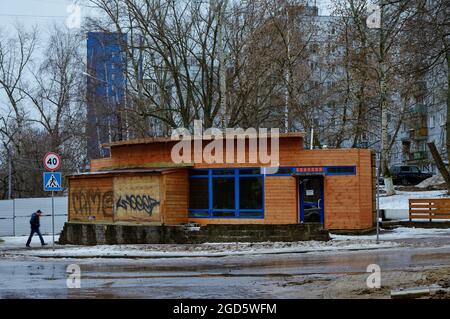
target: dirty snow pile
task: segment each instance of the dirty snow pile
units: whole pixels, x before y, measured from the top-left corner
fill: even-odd
[[[382,231],[380,234],[380,240],[384,241],[388,241],[406,239],[411,238],[415,239],[424,238],[431,238],[435,237],[446,236],[450,237],[450,229],[430,228],[418,228],[400,227],[390,231]],[[331,236],[333,240],[343,241],[350,240],[372,241],[376,239],[376,234],[366,235],[340,235],[332,234]]]
[[[441,174],[437,174],[427,179],[416,185],[416,187],[423,189],[425,189],[431,187],[436,187],[440,186],[445,185],[445,181]]]
[[[398,243],[388,242],[384,242],[377,245],[373,240],[353,240],[332,240],[327,242],[317,241],[287,242],[231,243],[180,244],[180,245],[163,244],[117,245],[79,246],[57,246],[54,251],[50,248],[40,248],[27,250],[22,248],[14,250],[8,250],[7,253],[13,255],[44,257],[83,258],[160,258],[187,257],[218,257],[232,255],[246,255],[267,254],[321,252],[346,250],[388,248],[398,246]],[[8,243],[9,237],[4,241]]]
[[[356,250],[365,250],[400,247],[404,244],[400,240],[411,238],[416,239],[421,238],[450,237],[450,229],[426,229],[401,227],[391,231],[383,230],[380,234],[380,244],[375,244],[376,235],[339,235],[331,234],[332,240],[327,242],[317,241],[286,242],[234,243],[175,244],[155,244],[121,245],[75,246],[69,245],[63,246],[57,245],[54,251],[49,246],[42,248],[37,243],[30,250],[23,247],[27,237],[4,237],[5,242],[0,244],[0,253],[5,255],[14,256],[45,257],[74,258],[164,258],[187,257],[220,257],[234,255],[247,255],[293,253],[306,253],[329,252]]]

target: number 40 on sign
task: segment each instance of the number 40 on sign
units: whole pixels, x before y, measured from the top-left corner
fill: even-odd
[[[44,157],[44,165],[47,171],[54,171],[58,169],[61,165],[61,159],[59,155],[53,152],[48,152]]]

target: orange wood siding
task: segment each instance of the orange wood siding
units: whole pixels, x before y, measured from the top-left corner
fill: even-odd
[[[264,192],[265,202],[265,215],[264,222],[272,224],[293,224],[298,223],[298,203],[297,186],[296,184],[297,178],[294,177],[268,176],[265,179],[265,188]]]
[[[114,176],[114,201],[115,205],[114,216],[114,220],[118,222],[147,223],[160,223],[162,214],[161,209],[161,175],[155,175],[145,174],[139,175],[134,175]]]
[[[368,229],[374,227],[374,185],[373,154],[370,150],[358,149],[304,150],[302,136],[280,138],[279,145],[281,166],[356,166],[357,174],[346,176],[324,176],[325,227],[329,229],[349,230]],[[186,171],[182,172],[163,174],[161,185],[161,206],[162,222],[169,224],[183,223],[187,221],[196,222],[200,224],[215,223],[221,224],[240,223],[267,223],[286,224],[298,222],[298,195],[297,178],[293,177],[269,176],[265,178],[264,202],[265,208],[265,219],[245,219],[217,218],[207,219],[187,217],[188,207],[189,180]],[[92,170],[98,170],[103,167],[159,164],[172,163],[171,150],[177,141],[156,143],[113,146],[111,150],[112,158],[97,160],[91,162]],[[218,164],[194,163],[194,167],[198,168],[231,167],[257,167],[262,165],[251,163]],[[246,150],[246,159],[250,158],[248,144]],[[204,146],[210,141],[203,141]],[[99,182],[92,181],[94,186]]]
[[[356,229],[360,228],[359,222],[360,218],[359,191],[358,180],[358,176],[326,176],[324,186],[324,200],[325,204],[324,208],[325,214],[324,218],[325,228],[332,229]]]
[[[161,166],[173,163],[171,155],[171,151],[173,147],[177,142],[164,142],[162,143],[141,144],[131,145],[115,146],[111,148],[111,157],[109,158],[91,161],[91,171],[97,171],[102,168],[116,166],[135,166],[153,164],[161,164]],[[294,165],[298,162],[297,158],[301,155],[303,148],[303,139],[300,137],[289,137],[280,139],[279,144],[279,158],[281,165]],[[224,152],[222,158],[224,163],[215,163],[209,164],[205,162],[201,163],[194,163],[194,166],[198,168],[225,167],[244,167],[269,166],[274,163],[263,164],[259,163],[248,163],[251,151],[247,140],[245,150],[245,158],[247,163],[237,163],[237,156],[236,151],[233,151],[236,163],[225,163],[226,155],[226,144],[223,140],[223,148]],[[195,156],[195,149],[193,143],[191,149],[191,158],[193,163]],[[271,154],[271,148],[269,143],[267,154]],[[209,142],[203,140],[203,146],[206,146]],[[260,157],[255,155],[258,160]],[[235,140],[235,146],[238,144]]]
[[[113,195],[113,177],[96,177],[94,178],[69,178],[69,221],[104,221],[113,222],[113,217],[114,198]]]
[[[328,150],[311,150],[302,152],[302,156],[298,157],[298,166],[356,166],[357,175],[341,176],[325,176],[324,180],[325,224],[325,228],[338,230],[367,229],[374,227],[373,212],[373,188],[372,151],[365,149],[332,149]]]
[[[187,169],[182,171],[170,173],[163,175],[163,184],[161,190],[161,195],[163,199],[162,203],[163,219],[163,224],[177,224],[186,223],[188,219],[189,189]]]
[[[114,159],[111,157],[107,157],[109,158],[103,158],[99,159],[91,160],[90,165],[90,171],[92,172],[96,172],[100,170],[101,168],[110,167],[114,165]]]
[[[171,150],[175,142],[167,142],[165,143],[141,144],[133,145],[117,146],[111,148],[111,153],[113,160],[114,165],[124,166],[133,165],[145,164],[152,163],[167,163],[172,162],[171,157]]]

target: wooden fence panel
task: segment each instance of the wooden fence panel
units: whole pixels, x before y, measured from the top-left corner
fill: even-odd
[[[435,198],[431,199],[409,199],[409,220],[411,221],[414,219],[429,219],[430,222],[434,219],[450,219],[450,198],[442,198],[438,199]]]

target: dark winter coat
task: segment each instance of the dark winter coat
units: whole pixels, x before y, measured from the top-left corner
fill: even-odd
[[[40,227],[40,216],[39,216],[35,213],[34,212],[31,216],[30,223],[32,229],[36,229]]]

